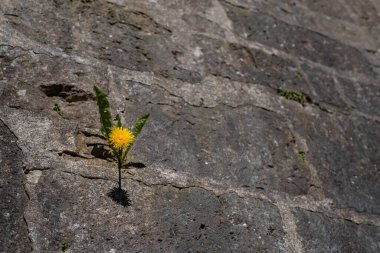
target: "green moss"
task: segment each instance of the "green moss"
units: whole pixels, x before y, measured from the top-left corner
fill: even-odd
[[[307,101],[307,97],[304,93],[296,91],[291,89],[287,89],[280,92],[280,95],[286,98],[286,99],[295,101],[302,104],[303,106]]]
[[[303,79],[302,74],[300,72],[296,72],[295,76],[294,74],[294,79],[299,81]]]
[[[57,112],[61,117],[63,116],[63,112],[59,104],[55,104],[53,108],[53,110]]]
[[[61,251],[64,252],[68,250],[69,248],[69,244],[67,242],[63,242],[61,245]]]
[[[298,155],[302,160],[305,160],[306,154],[304,151],[300,151],[299,150]]]

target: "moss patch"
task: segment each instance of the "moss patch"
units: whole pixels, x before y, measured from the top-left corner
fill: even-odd
[[[309,99],[304,93],[300,92],[291,89],[287,89],[285,90],[280,90],[279,92],[280,96],[282,96],[289,100],[292,100],[297,102],[303,105],[307,102],[309,101]]]
[[[298,155],[302,160],[305,160],[306,154],[304,151],[300,151],[299,150]]]

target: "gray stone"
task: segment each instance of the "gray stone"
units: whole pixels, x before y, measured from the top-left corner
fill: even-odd
[[[186,14],[182,16],[182,18],[189,26],[193,27],[202,33],[206,33],[215,34],[221,37],[224,37],[225,35],[223,28],[222,28],[216,23],[201,16],[197,14],[192,15],[190,14]]]
[[[265,45],[268,45],[280,50],[329,66],[333,66],[338,69],[359,71],[368,75],[375,75],[370,65],[360,52],[356,49],[322,35],[301,27],[293,26],[279,20],[274,17],[257,12],[243,9],[227,3],[225,5],[228,15],[234,23],[234,31],[241,37],[245,39],[257,41]]]
[[[199,36],[197,38],[197,42],[203,53],[202,57],[206,73],[238,81],[263,84],[275,88],[286,87],[290,88],[296,86],[298,89],[303,88],[302,83],[296,76],[300,74],[295,64],[287,60],[281,58],[275,55],[271,55],[239,45],[228,43]]]
[[[322,214],[306,211],[298,208],[295,213],[298,229],[307,252],[376,252],[380,250],[380,244],[378,238],[380,231],[379,227],[363,224],[356,224],[351,221],[340,219],[336,219],[330,218]],[[330,239],[334,237],[334,241]]]
[[[277,252],[286,252],[282,238],[283,232],[281,225],[281,218],[276,207],[263,201],[248,198],[244,200],[234,194],[229,194],[218,196],[213,193],[197,187],[181,189],[168,185],[147,186],[129,179],[124,182],[129,195],[131,206],[127,208],[115,205],[107,195],[115,183],[107,180],[85,178],[65,172],[55,171],[59,168],[52,168],[39,177],[38,183],[31,193],[28,218],[34,228],[31,232],[36,251],[43,252],[59,251],[65,247],[69,250],[78,251],[109,251],[113,249],[119,251],[128,250],[134,252],[142,251],[169,252],[204,252],[208,251],[219,252],[231,251],[236,252],[264,251]]]
[[[377,236],[380,225],[379,144],[378,84],[379,44],[377,11],[372,1],[287,1],[210,0],[206,1],[172,0],[118,0],[46,1],[4,0],[0,6],[0,180],[1,211],[0,224],[0,252],[323,252],[379,252]],[[141,114],[150,113],[150,118],[132,148],[122,169],[122,189],[117,189],[117,166],[105,139],[101,136],[98,110],[92,89],[95,84],[108,94],[113,115],[120,114],[123,125],[132,128]],[[281,91],[290,90],[305,94],[307,102],[300,103],[281,95]]]
[[[308,78],[309,84],[314,93],[308,93],[312,101],[316,103],[322,104],[322,103],[331,105],[342,108],[350,107],[344,101],[341,96],[341,95],[338,91],[336,83],[332,75],[329,75],[315,68],[311,68],[305,64],[302,66],[303,70]]]
[[[339,19],[345,19],[343,20],[353,21],[351,16],[349,12],[345,11],[348,10],[345,8],[349,8],[348,6],[344,4],[339,2],[333,5],[330,5],[328,1],[325,0],[319,1],[301,0],[300,2],[304,4],[311,10],[321,13],[327,16],[332,17]],[[294,5],[296,5],[296,1],[293,1]],[[286,1],[289,2],[293,2],[291,1]]]
[[[254,0],[255,9],[278,19],[292,25],[303,27],[339,41],[345,44],[367,51],[376,51],[378,47],[378,42],[379,38],[377,28],[374,24],[378,18],[374,7],[374,3],[369,1],[361,1],[363,2],[351,1],[347,5],[348,1],[342,2],[334,2],[334,4],[325,0],[319,1],[287,0],[280,3],[275,0],[262,1],[260,0]],[[361,14],[368,17],[369,22],[367,24],[361,20],[359,21]]]
[[[0,228],[1,232],[0,243],[0,252],[31,252],[31,244],[29,240],[29,233],[24,214],[25,209],[28,202],[28,197],[25,192],[23,185],[24,181],[24,175],[22,169],[23,154],[17,144],[17,138],[4,123],[0,120],[0,171],[0,195],[2,199],[0,206],[1,213],[0,220]]]
[[[379,95],[380,97],[380,88],[377,83],[352,82],[344,79],[339,79],[340,82],[345,94],[353,103],[353,107],[362,112],[371,115],[376,116],[380,116],[380,113],[378,109],[380,106]]]
[[[354,118],[348,121],[346,117],[338,116],[321,118],[321,116],[308,118],[303,114],[303,119],[299,124],[295,124],[295,128],[300,135],[306,137],[308,145],[308,151],[307,158],[315,167],[322,183],[325,194],[335,200],[338,208],[353,208],[360,212],[365,212],[379,214],[380,210],[379,202],[374,200],[380,198],[379,192],[380,180],[378,173],[378,150],[375,146],[378,139],[379,123],[367,120],[361,117]]]
[[[291,132],[284,123],[284,119],[277,114],[274,118],[272,112],[248,106],[241,107],[234,109],[222,106],[210,109],[200,108],[195,108],[187,106],[181,107],[177,104],[173,106],[162,106],[148,107],[152,114],[151,124],[158,126],[149,136],[143,135],[140,143],[151,141],[151,145],[137,145],[132,153],[137,161],[141,160],[149,164],[153,164],[162,161],[178,170],[202,175],[237,186],[256,187],[271,190],[285,191],[291,194],[305,194],[309,186],[309,171],[294,152]],[[136,100],[132,97],[126,107],[131,115],[138,115],[145,94],[134,96],[140,103],[132,104]],[[155,97],[147,98],[145,102],[155,101]],[[149,92],[156,95],[160,92]]]

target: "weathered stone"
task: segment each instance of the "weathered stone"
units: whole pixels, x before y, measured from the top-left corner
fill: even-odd
[[[368,0],[360,1],[361,2],[350,0],[346,0],[347,5],[352,11],[355,15],[356,22],[363,25],[372,26],[376,27],[379,22],[380,22],[380,18],[376,10],[378,10],[378,7],[376,3]]]
[[[360,146],[356,149],[360,154],[361,159],[360,160],[361,164],[367,168],[368,174],[375,173],[379,170],[378,165],[379,165],[380,151],[377,147],[378,143],[377,142],[378,138],[380,138],[380,122],[374,122],[370,120],[359,118],[354,119],[356,128],[357,138],[357,142]],[[378,175],[376,178],[379,179]]]
[[[329,197],[333,198],[339,208],[353,208],[360,212],[364,212],[380,214],[380,207],[379,202],[373,200],[380,198],[379,189],[380,178],[377,172],[378,156],[379,158],[375,140],[378,140],[379,122],[368,121],[361,117],[355,118],[349,121],[346,117],[340,116],[307,116],[293,115],[293,117],[302,117],[302,120],[291,120],[297,122],[294,126],[297,132],[306,139],[308,151],[306,159],[316,168],[319,178],[322,183],[325,194]]]
[[[13,13],[9,18],[11,27],[19,32],[27,35],[41,43],[54,45],[67,53],[72,53],[82,56],[89,56],[119,67],[142,71],[151,71],[182,80],[196,80],[200,78],[199,74],[176,66],[175,53],[181,49],[168,39],[171,33],[170,29],[159,24],[147,14],[141,11],[120,9],[111,4],[106,4],[90,1],[86,2],[80,1],[74,4],[66,1],[57,1],[56,4],[32,4],[31,8],[40,8],[39,13],[30,20],[22,11],[22,6],[4,11]],[[64,23],[64,29],[56,30],[56,22]],[[76,40],[76,34],[83,34],[81,41]],[[60,13],[63,15],[58,17],[52,13]],[[160,45],[160,51],[155,45]],[[29,27],[33,27],[32,31]]]
[[[253,0],[255,9],[292,25],[303,27],[337,40],[345,44],[353,46],[356,48],[372,51],[377,51],[379,38],[377,28],[378,26],[374,25],[379,16],[375,13],[375,9],[370,1],[350,1],[350,4],[342,4],[345,2],[334,2],[334,4],[328,3],[324,0],[320,1],[288,0],[279,2],[275,0],[269,0],[265,1],[257,0]],[[368,17],[368,23],[359,21],[361,15]],[[361,9],[364,11],[357,11]]]
[[[380,224],[379,134],[378,93],[379,37],[376,12],[373,1],[322,1],[228,0],[224,1],[154,0],[119,0],[45,1],[3,0],[0,6],[0,133],[2,137],[0,151],[0,197],[4,200],[1,205],[4,214],[1,218],[1,252],[146,252],[325,252],[331,249],[336,252],[376,252],[380,249],[376,240]],[[113,115],[120,114],[123,125],[132,128],[141,114],[150,113],[150,118],[128,154],[128,163],[122,167],[122,189],[117,189],[117,168],[106,141],[101,135],[98,110],[92,89],[95,84],[108,94]],[[295,101],[281,92],[291,90],[295,94],[304,94],[306,101]]]
[[[375,226],[363,224],[355,224],[354,222],[346,220],[330,218],[318,213],[297,209],[295,212],[296,219],[298,227],[298,231],[304,244],[306,252],[376,252],[380,250],[380,244],[378,239],[378,235],[380,232],[380,228]],[[332,241],[331,238],[335,238]]]
[[[331,74],[329,75],[315,68],[311,68],[305,64],[302,67],[308,79],[304,81],[308,82],[313,92],[309,93],[308,94],[313,102],[330,104],[338,107],[345,108],[350,107],[344,101],[341,94],[338,91],[336,82]]]
[[[131,180],[124,182],[132,205],[127,208],[113,204],[111,199],[106,196],[116,182],[99,179],[91,179],[56,171],[59,167],[48,171],[43,172],[31,194],[31,201],[29,206],[28,219],[34,228],[31,232],[33,242],[36,246],[35,250],[40,252],[59,251],[65,247],[69,250],[80,251],[109,251],[113,249],[117,251],[129,250],[133,252],[153,250],[159,252],[203,252],[207,249],[217,252],[233,251],[238,252],[261,251],[286,252],[282,238],[283,232],[281,225],[281,218],[277,209],[272,205],[259,200],[251,199],[244,200],[233,194],[217,196],[213,193],[197,187],[184,189],[179,189],[168,185],[146,186]],[[106,241],[102,245],[98,245],[98,241]],[[50,231],[47,235],[45,231]]]
[[[1,232],[0,243],[0,252],[32,252],[31,244],[29,240],[28,229],[24,216],[24,212],[28,202],[28,197],[25,192],[24,187],[24,175],[22,169],[23,154],[17,144],[17,138],[4,123],[0,119],[0,191],[1,201],[0,208],[1,212],[0,221],[0,228]]]
[[[364,113],[375,116],[380,116],[379,107],[380,109],[380,99],[379,101],[380,93],[380,88],[377,83],[372,83],[354,82],[349,80],[339,79],[340,83],[343,89],[345,95],[352,101],[354,108]]]
[[[151,125],[159,126],[150,135],[151,145],[138,145],[132,153],[137,161],[141,160],[150,164],[162,161],[179,170],[193,173],[210,177],[218,181],[223,181],[232,185],[263,188],[269,190],[285,191],[291,194],[305,194],[308,189],[309,171],[297,157],[293,149],[292,138],[292,132],[288,129],[281,116],[277,115],[273,117],[274,113],[248,106],[232,109],[228,107],[217,107],[212,109],[185,107],[180,108],[177,103],[176,107],[166,106],[158,106],[150,108],[152,115]],[[128,103],[127,107],[130,115],[138,115],[141,107],[138,103]],[[141,100],[145,96],[136,96],[136,99]],[[147,98],[146,102],[151,101],[155,98]],[[143,135],[142,142],[148,141]],[[133,97],[130,102],[135,102]],[[152,92],[148,94],[160,94]]]
[[[219,36],[224,37],[225,35],[223,28],[221,28],[218,24],[211,21],[199,15],[195,14],[195,15],[186,14],[182,16],[182,18],[189,26],[193,27],[203,33],[215,34]]]
[[[360,52],[356,49],[343,44],[322,35],[303,28],[291,25],[259,12],[251,11],[236,7],[230,4],[225,4],[229,16],[234,23],[234,31],[241,37],[245,39],[257,41],[261,43],[289,53],[301,57],[332,67],[333,66],[338,69],[347,70],[359,71],[368,75],[374,75],[370,65]]]
[[[208,38],[201,37],[197,38],[197,42],[203,53],[202,55],[202,59],[204,66],[204,72],[210,74],[238,81],[263,84],[273,88],[301,86],[303,88],[302,83],[296,76],[300,74],[295,64],[291,62],[274,55],[269,55],[260,51],[251,49],[243,46],[229,43],[227,44],[217,40],[211,40]]]
[[[300,0],[299,2],[304,5],[311,10],[321,13],[327,16],[332,17],[339,19],[345,19],[343,20],[353,21],[352,17],[349,12],[348,13],[346,9],[350,7],[348,6],[342,2],[337,2],[336,4],[332,5],[326,0],[317,1],[309,0]],[[294,5],[296,5],[296,1],[293,1]],[[291,1],[286,1],[289,2],[293,2]]]

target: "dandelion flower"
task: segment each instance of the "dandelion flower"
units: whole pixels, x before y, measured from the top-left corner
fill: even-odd
[[[119,149],[121,149],[128,148],[128,147],[134,140],[134,136],[131,131],[126,128],[120,127],[114,127],[111,131],[109,135],[109,140],[113,147]]]

